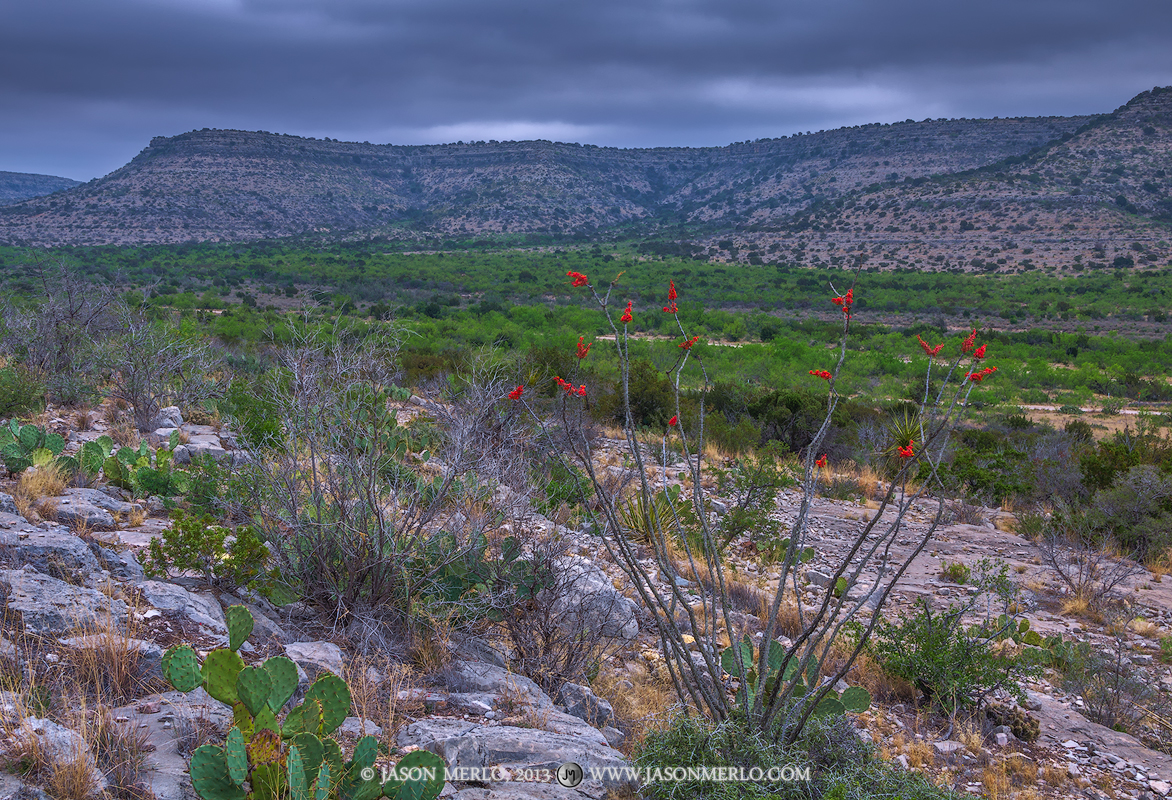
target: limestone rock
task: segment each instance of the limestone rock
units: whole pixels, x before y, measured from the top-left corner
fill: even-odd
[[[151,419],[148,427],[152,430],[163,428],[177,429],[183,426],[184,422],[181,411],[177,406],[169,406],[159,410]]]
[[[444,718],[430,718],[411,724],[400,733],[396,740],[401,747],[415,746],[427,749],[443,757],[450,767],[483,767],[498,765],[508,770],[531,768],[555,770],[565,761],[576,762],[588,771],[593,768],[623,768],[629,765],[620,753],[609,746],[576,736],[511,726],[486,726],[478,723]],[[602,782],[609,788],[617,788],[630,784],[630,779],[617,777],[617,773]]]
[[[308,681],[312,682],[320,675],[326,672],[339,676],[344,676],[344,655],[341,649],[333,643],[322,641],[293,642],[285,647],[285,653],[293,661],[304,669],[307,676]]]
[[[561,688],[559,694],[559,700],[565,706],[567,713],[585,721],[591,725],[599,728],[603,728],[612,724],[614,720],[613,708],[610,703],[594,694],[590,688],[579,684],[571,683],[564,683]]]
[[[630,640],[637,636],[639,629],[637,618],[638,612],[637,604],[617,591],[603,570],[588,559],[578,556],[568,556],[559,560],[559,567],[565,572],[563,595],[555,599],[553,606],[554,613],[560,615],[569,627],[582,627],[591,635]]]
[[[218,633],[226,633],[227,629],[224,613],[218,601],[214,599],[198,595],[180,586],[162,581],[149,580],[141,583],[139,587],[145,599],[153,606],[163,611],[179,614]]]
[[[113,513],[124,514],[128,513],[135,508],[132,504],[116,500],[100,490],[87,488],[71,488],[65,490],[65,497],[57,502],[56,521],[65,524],[78,525],[82,524],[91,529],[108,531],[117,528]]]
[[[0,570],[0,591],[7,593],[7,610],[19,617],[26,631],[36,635],[54,636],[98,628],[110,621],[121,630],[125,628],[127,617],[127,606],[123,601],[113,599],[98,591],[69,584],[27,567],[21,570]]]
[[[82,579],[91,573],[100,571],[101,567],[88,546],[81,538],[65,532],[62,528],[52,528],[48,530],[36,530],[20,541],[19,545],[11,555],[17,559],[17,563],[31,565],[39,572],[60,577],[68,576]]]

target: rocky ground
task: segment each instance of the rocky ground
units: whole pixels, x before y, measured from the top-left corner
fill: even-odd
[[[132,498],[114,487],[72,488],[23,515],[0,481],[0,590],[7,610],[0,654],[10,673],[75,663],[79,650],[98,649],[113,635],[139,654],[141,678],[161,691],[160,660],[165,647],[184,640],[202,651],[227,643],[224,607],[245,603],[258,622],[242,653],[248,662],[283,653],[299,664],[304,686],[324,670],[339,674],[398,712],[370,714],[360,702],[341,730],[348,737],[375,733],[402,751],[422,747],[444,755],[451,767],[504,767],[512,781],[447,784],[444,795],[462,798],[598,798],[625,785],[625,779],[588,780],[572,790],[538,779],[566,760],[597,768],[624,766],[634,726],[589,687],[569,684],[553,699],[530,679],[509,672],[506,654],[480,638],[454,639],[447,662],[425,680],[406,680],[393,664],[364,661],[346,639],[321,626],[298,603],[280,610],[249,594],[216,594],[189,576],[147,580],[140,565],[142,549],[168,524],[162,498]],[[1079,710],[1083,703],[1042,679],[1028,687],[1028,714],[1039,723],[1040,735],[1032,744],[1018,740],[1007,726],[983,733],[957,729],[945,740],[945,725],[910,703],[877,703],[856,721],[860,736],[876,743],[887,757],[965,792],[1008,797],[998,778],[1024,797],[1160,797],[1172,794],[1172,758],[1131,736],[1091,723]],[[1024,612],[1035,630],[1110,646],[1112,639],[1093,621],[1061,612],[1061,588],[1031,543],[1011,532],[1014,515],[995,509],[976,509],[971,524],[948,524],[916,559],[893,597],[893,614],[923,596],[939,607],[967,595],[972,589],[940,577],[945,561],[975,566],[983,558],[1002,559],[1023,589]],[[622,590],[624,578],[586,528],[572,529],[541,516],[509,492],[498,492],[496,503],[526,506],[521,520],[564,537],[581,577],[571,601],[577,608],[604,608],[611,640],[604,695],[615,701],[656,674],[658,655],[643,612]],[[159,800],[192,798],[185,757],[198,737],[227,733],[230,710],[199,690],[190,694],[151,691],[113,708],[114,720],[146,736],[145,780]],[[1157,640],[1172,628],[1172,581],[1144,571],[1127,584],[1151,626],[1127,636],[1128,662],[1151,685],[1172,691],[1172,668],[1160,663]],[[818,555],[807,565],[806,590],[812,599],[826,580],[831,558],[858,532],[874,503],[818,499],[812,513],[812,542]],[[0,716],[9,744],[35,739],[43,750],[87,748],[77,732],[43,716],[20,695],[0,693]],[[155,434],[162,439],[178,428],[188,453],[205,452],[226,461],[240,457],[230,433],[172,418]],[[739,578],[763,591],[776,586],[776,577],[753,557],[732,557]],[[78,431],[65,418],[49,418],[48,425],[69,434],[71,450],[105,432],[101,419]],[[914,511],[896,548],[908,548],[932,517],[934,502]],[[39,795],[41,790],[8,775],[0,779],[0,797]],[[781,495],[777,517],[790,522],[799,498],[792,490]],[[599,441],[600,456],[619,452],[619,441]],[[667,480],[678,481],[682,473],[669,467]]]

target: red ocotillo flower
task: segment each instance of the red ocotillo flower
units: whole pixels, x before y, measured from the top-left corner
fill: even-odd
[[[827,466],[827,456],[825,453],[823,456],[815,461],[815,466],[822,468]]]
[[[568,277],[572,277],[572,287],[578,287],[588,285],[589,281],[586,275],[578,272],[571,271],[566,273]]]
[[[624,324],[630,323],[632,320],[632,302],[628,301],[624,312],[620,319]]]
[[[584,337],[580,336],[577,346],[577,356],[579,360],[584,359],[587,355],[593,343],[588,344],[584,343]]]
[[[823,379],[828,381],[832,378],[832,374],[826,370],[810,370],[809,374]]]
[[[981,360],[985,358],[987,344],[983,344],[977,348],[973,354],[973,357],[977,360]]]
[[[976,330],[974,328],[970,335],[963,341],[961,346],[962,354],[967,354],[971,352],[975,346]]]
[[[580,397],[586,397],[586,388],[584,385],[580,385],[576,391],[576,394]]]
[[[663,307],[663,311],[666,313],[674,314],[678,313],[678,308],[677,304],[672,300],[669,304]]]
[[[899,457],[905,459],[914,457],[914,439],[909,439],[908,445],[898,447],[897,450]]]
[[[922,349],[929,357],[933,357],[939,354],[944,345],[942,343],[934,347],[931,346],[918,335],[916,336]]]
[[[669,286],[669,292],[668,297],[669,301],[673,301],[677,299],[678,295],[674,284],[674,280],[671,280]]]
[[[519,400],[523,394],[524,390],[523,385],[518,385],[515,389],[508,394],[509,400]]]
[[[845,315],[850,316],[851,312],[851,307],[853,303],[853,287],[843,296],[833,298],[832,301],[835,305],[840,306]]]
[[[972,372],[966,376],[971,382],[981,382],[986,377],[996,372],[998,367],[987,367],[979,371]]]
[[[674,415],[669,419],[668,424],[671,428],[678,424],[678,415]]]
[[[690,350],[693,346],[699,340],[700,336],[696,335],[690,339],[682,342],[677,346],[685,350]]]

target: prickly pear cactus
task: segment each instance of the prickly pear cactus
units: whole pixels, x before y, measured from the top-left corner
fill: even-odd
[[[227,610],[230,647],[211,651],[201,666],[194,650],[186,644],[170,648],[163,657],[163,673],[176,689],[187,692],[202,686],[211,696],[233,707],[233,724],[224,746],[204,745],[193,753],[190,770],[194,788],[202,800],[375,800],[381,796],[399,800],[435,800],[443,783],[444,761],[431,753],[413,753],[402,760],[403,770],[385,784],[369,777],[379,751],[374,737],[363,737],[356,745],[351,760],[345,761],[340,744],[329,736],[351,712],[351,693],[345,681],[333,675],[322,676],[308,689],[304,702],[289,710],[282,721],[277,718],[298,686],[297,666],[286,657],[270,658],[261,664],[246,666],[236,651],[252,632],[253,620],[246,608],[235,606]]]

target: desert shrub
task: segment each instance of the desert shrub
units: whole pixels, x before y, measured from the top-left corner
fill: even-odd
[[[776,525],[772,524],[769,516],[776,506],[776,501],[779,491],[796,483],[791,469],[784,460],[784,451],[779,442],[772,441],[757,449],[753,455],[740,458],[731,468],[716,470],[720,494],[729,500],[727,512],[721,520],[719,534],[723,546],[743,535],[748,535],[751,541],[762,544],[776,533]]]
[[[1126,552],[1134,555],[1137,560],[1143,560],[1153,553],[1160,553],[1172,544],[1172,477],[1162,474],[1152,465],[1137,465],[1117,478],[1113,486],[1096,494],[1091,505],[1094,526],[1097,532],[1114,540]]]
[[[172,515],[172,524],[158,537],[152,540],[143,567],[149,575],[166,577],[169,570],[200,572],[208,584],[225,591],[231,591],[238,587],[261,589],[267,588],[269,549],[252,526],[241,526],[234,529],[216,524],[210,516],[191,516],[176,510]]]
[[[32,370],[17,365],[0,369],[0,418],[16,417],[38,410],[44,405],[45,385]]]
[[[951,715],[968,706],[979,707],[993,690],[1003,689],[1024,700],[1020,682],[1038,673],[1038,666],[1033,660],[1021,658],[1011,643],[1003,640],[1011,625],[1017,625],[1012,618],[987,618],[983,624],[966,626],[963,618],[977,606],[979,591],[964,603],[951,605],[945,610],[934,611],[928,601],[921,598],[912,614],[901,613],[899,622],[882,621],[873,648],[878,661],[887,672],[916,686],[933,704]],[[976,587],[993,597],[1005,610],[1016,595],[1003,564],[999,569],[986,560],[978,565]]]
[[[223,397],[217,403],[217,407],[222,414],[231,420],[233,429],[245,444],[253,448],[263,448],[283,435],[276,403],[263,389],[263,385],[235,377],[230,383]]]
[[[1172,636],[1164,636],[1159,640],[1160,650],[1159,658],[1162,663],[1168,664],[1172,664]]]
[[[947,580],[959,584],[964,584],[968,582],[971,576],[971,569],[966,565],[958,561],[944,564],[941,571],[941,576]]]
[[[798,740],[788,747],[779,746],[734,717],[716,726],[698,715],[678,715],[667,729],[649,733],[634,758],[636,766],[646,769],[673,767],[731,767],[748,771],[758,767],[765,773],[776,767],[783,776],[791,770],[810,771],[810,780],[764,780],[745,783],[690,781],[652,783],[643,787],[641,795],[651,800],[751,800],[755,798],[834,798],[846,800],[880,797],[900,797],[906,800],[935,800],[952,796],[947,790],[936,787],[920,776],[875,757],[870,746],[861,742],[850,718],[839,716],[812,719]]]
[[[641,359],[633,359],[630,364],[629,381],[630,411],[635,426],[664,430],[675,406],[675,396],[672,384],[665,374],[648,361]],[[598,402],[597,413],[599,417],[621,423],[626,421],[622,394],[620,385],[612,391],[604,393]]]
[[[546,513],[551,513],[564,504],[573,507],[589,501],[594,492],[594,487],[582,470],[562,459],[551,458],[535,467],[535,484],[543,488],[545,499],[539,504]]]
[[[1128,646],[1125,635],[1128,616],[1120,607],[1117,613],[1107,615],[1114,635],[1107,647],[1085,647],[1071,648],[1063,665],[1061,684],[1064,690],[1082,697],[1085,705],[1082,711],[1091,720],[1107,727],[1144,738],[1144,723],[1149,714],[1154,714],[1155,719],[1164,719],[1169,709],[1169,703],[1145,676],[1137,672],[1128,657]]]

